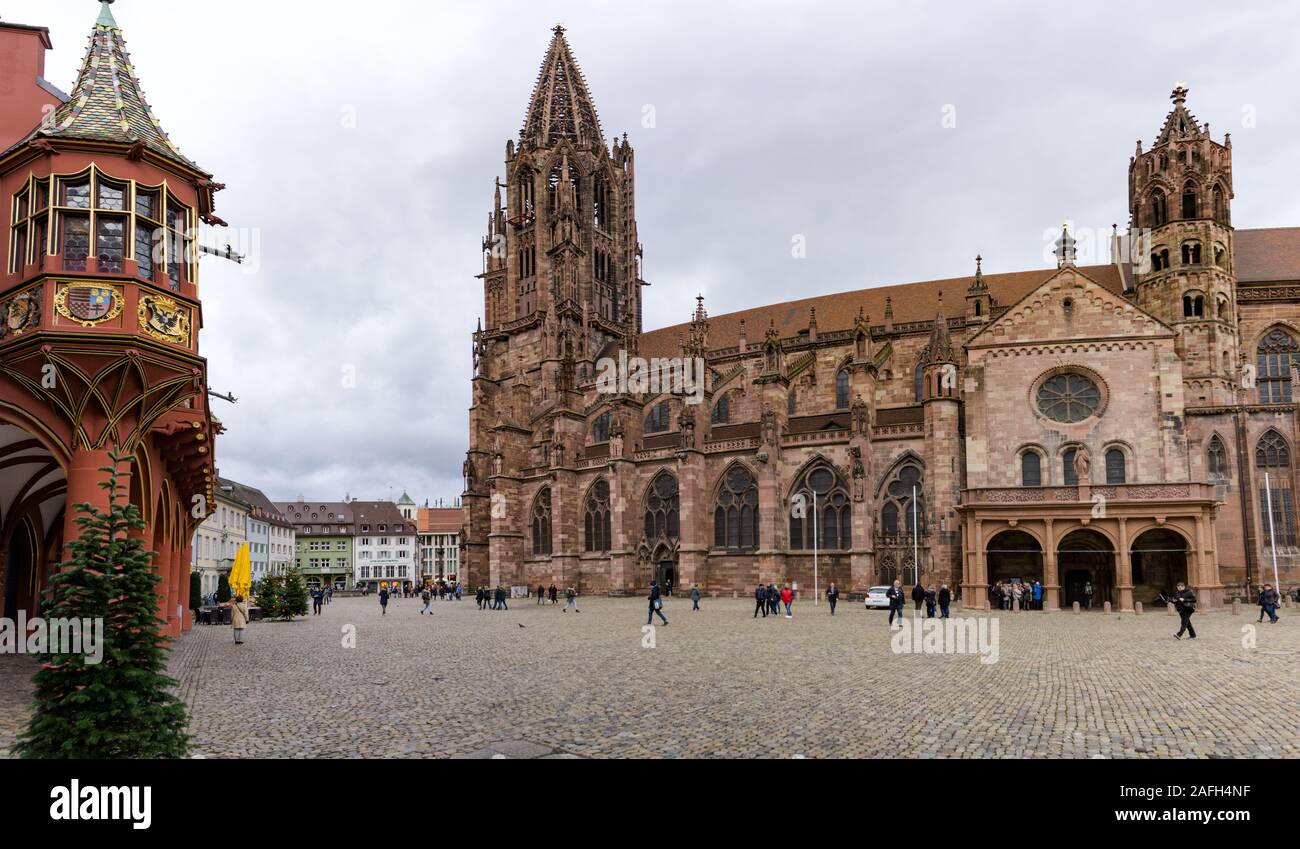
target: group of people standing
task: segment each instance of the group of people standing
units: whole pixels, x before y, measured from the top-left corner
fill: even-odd
[[[553,582],[549,587],[539,585],[536,592],[537,604],[542,605],[548,602],[552,605],[558,604],[559,589]],[[567,613],[569,609],[580,612],[577,606],[577,592],[572,586],[565,590],[566,605],[563,611]]]
[[[1031,585],[1023,579],[1007,581],[999,581],[989,587],[991,608],[1009,611],[1022,610],[1041,610],[1043,601],[1043,588],[1039,580],[1034,580]],[[1089,581],[1084,590],[1086,606],[1091,607],[1092,587]]]
[[[792,606],[795,599],[795,593],[788,584],[779,589],[772,583],[765,586],[760,584],[755,588],[754,596],[756,603],[754,619],[761,613],[765,619],[770,614],[775,616],[780,614],[781,605],[785,606],[786,619],[792,619]]]
[[[934,585],[925,588],[918,582],[911,591],[915,611],[919,613],[923,603],[926,609],[926,618],[935,618],[938,610],[939,618],[946,619],[950,617],[950,608],[952,600],[952,593],[946,582],[936,589]],[[896,619],[899,627],[903,627],[904,611],[907,593],[902,586],[900,580],[895,580],[892,585],[886,592],[890,613],[887,625],[892,629]]]

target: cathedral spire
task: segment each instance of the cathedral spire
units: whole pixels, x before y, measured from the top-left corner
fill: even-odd
[[[1170,96],[1174,106],[1167,117],[1154,145],[1156,147],[1174,140],[1199,138],[1203,131],[1198,121],[1185,105],[1189,89],[1183,84],[1177,83]]]
[[[539,73],[521,133],[521,146],[549,147],[564,139],[580,146],[587,145],[604,150],[605,145],[596,110],[585,80],[564,35],[565,28],[557,24],[553,29],[554,34]]]
[[[933,329],[928,342],[922,353],[922,361],[925,365],[955,363],[956,358],[948,327],[948,323],[943,304],[943,295],[941,290],[938,294],[938,307]]]
[[[71,95],[28,140],[41,137],[140,145],[159,155],[199,173],[205,173],[173,144],[145,100],[121,31],[111,11],[112,0],[101,0],[100,14],[91,33],[89,46]]]

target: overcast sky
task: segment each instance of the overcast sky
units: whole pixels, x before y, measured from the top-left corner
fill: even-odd
[[[213,404],[229,431],[217,442],[220,471],[277,499],[387,498],[406,489],[420,503],[459,495],[470,394],[470,335],[481,312],[480,245],[507,139],[517,136],[553,24],[562,21],[592,91],[607,139],[626,131],[637,153],[639,231],[645,250],[647,329],[687,320],[697,291],[713,314],[816,294],[968,274],[979,252],[989,273],[1046,267],[1047,234],[1069,218],[1085,236],[1125,225],[1127,165],[1139,137],[1148,148],[1167,114],[1175,81],[1190,86],[1189,108],[1215,135],[1233,134],[1236,224],[1243,228],[1300,225],[1295,153],[1300,3],[1180,2],[1175,13],[1126,2],[1086,4],[915,2],[430,2],[426,0],[192,2],[121,0],[112,6],[155,114],[184,152],[227,184],[216,210],[251,257],[245,267],[204,259],[202,344],[213,388],[240,400]],[[0,0],[3,20],[50,27],[54,46],[46,76],[66,92],[71,86],[99,7],[95,0]],[[806,238],[807,258],[790,256],[794,236]]]

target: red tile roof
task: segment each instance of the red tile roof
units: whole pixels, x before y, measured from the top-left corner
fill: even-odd
[[[461,508],[419,508],[417,519],[419,533],[428,534],[444,534],[459,533],[462,527],[464,516]]]
[[[886,299],[891,299],[894,325],[934,321],[941,293],[948,317],[963,315],[966,307],[965,297],[974,275],[955,278],[876,287],[797,300],[709,317],[709,349],[713,351],[736,346],[742,319],[745,323],[747,346],[758,348],[771,322],[783,338],[793,337],[808,327],[811,308],[815,308],[819,333],[852,329],[859,309],[863,309],[873,326],[883,325]],[[1234,240],[1238,278],[1242,282],[1300,281],[1300,227],[1235,231]],[[1030,271],[983,275],[992,296],[999,306],[1011,306],[1056,273],[1055,267]],[[686,336],[689,325],[685,323],[647,332],[640,339],[642,357],[680,357],[679,339]],[[1123,293],[1123,284],[1117,266],[1112,264],[1078,267],[1079,272],[1116,293]]]

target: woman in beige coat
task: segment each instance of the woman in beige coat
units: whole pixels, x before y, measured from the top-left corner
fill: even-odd
[[[243,634],[248,622],[248,607],[245,598],[241,595],[236,595],[233,601],[220,605],[231,609],[232,630],[235,644],[240,645],[244,643]]]

